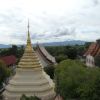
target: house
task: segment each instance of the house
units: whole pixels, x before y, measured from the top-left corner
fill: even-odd
[[[100,55],[100,40],[96,40],[98,41],[92,43],[89,47],[85,54],[84,55],[85,59],[86,57],[86,65],[90,67],[94,67],[95,65],[95,57],[99,55]]]
[[[42,66],[46,67],[49,66],[56,65],[57,64],[55,58],[56,57],[54,57],[49,53],[48,52],[43,45],[39,44],[36,45],[36,50],[35,51],[38,57],[41,62]]]
[[[16,57],[13,55],[9,55],[11,56],[6,56],[0,57],[0,60],[4,62],[5,63],[7,67],[12,68],[12,69],[15,68],[16,61]]]

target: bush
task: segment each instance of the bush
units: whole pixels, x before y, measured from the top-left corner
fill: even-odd
[[[28,97],[23,94],[21,98],[19,99],[22,100],[41,100],[41,99],[35,96],[33,97],[34,96]]]
[[[100,55],[99,55],[95,57],[95,65],[99,67],[100,67]]]
[[[0,61],[0,85],[2,88],[2,84],[6,79],[7,78],[10,76],[10,71],[6,66],[4,62]]]
[[[44,70],[50,77],[52,80],[54,77],[54,70],[55,70],[54,66],[48,66],[44,68]]]
[[[74,99],[79,100],[77,99],[82,100],[100,100],[100,69],[98,68],[86,68],[86,66],[80,62],[76,60],[67,60],[63,61],[59,64],[57,66],[55,71],[56,85],[56,89],[57,93],[59,93],[64,99],[65,100]]]

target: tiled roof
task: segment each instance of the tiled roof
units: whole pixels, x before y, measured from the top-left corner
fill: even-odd
[[[7,66],[12,65],[16,63],[16,57],[12,55],[8,56],[0,57],[0,61],[1,59]]]
[[[92,43],[89,47],[85,54],[83,55],[85,56],[89,55],[89,54],[93,56],[99,55],[100,53],[100,43],[99,45],[96,41],[95,43]]]
[[[38,44],[37,45],[37,50],[39,50],[42,55],[49,61],[52,63],[56,63],[55,56],[54,58],[51,54],[50,55],[47,51],[42,45]]]

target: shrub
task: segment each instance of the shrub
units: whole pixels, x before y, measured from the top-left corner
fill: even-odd
[[[55,70],[54,66],[48,66],[44,68],[44,70],[50,77],[52,80],[54,77],[54,70]]]
[[[0,61],[0,85],[2,88],[2,84],[6,79],[7,78],[10,76],[10,71],[6,66],[4,62]]]
[[[41,100],[41,99],[35,96],[33,97],[34,96],[28,97],[27,96],[23,94],[21,98],[19,99],[22,100]]]
[[[95,57],[95,65],[99,67],[100,67],[100,55],[99,55]]]

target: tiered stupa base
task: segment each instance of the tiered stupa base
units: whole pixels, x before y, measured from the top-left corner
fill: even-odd
[[[4,94],[5,100],[20,100],[20,98],[24,93],[27,96],[36,96],[40,98],[42,99],[40,100],[53,100],[53,99],[55,95],[54,89],[54,85],[53,82],[47,74],[43,71],[42,66],[34,50],[33,49],[30,38],[29,29],[29,23],[28,25],[28,33],[27,44],[23,55],[19,62],[18,67],[16,71],[16,74],[9,83],[5,90]]]
[[[29,68],[24,69],[20,68],[17,68],[16,74],[9,83],[7,87],[6,86],[6,91],[4,93],[5,100],[20,100],[20,98],[24,93],[27,96],[36,96],[42,99],[43,100],[54,100],[55,95],[54,88],[54,84],[50,78],[42,69],[43,68],[34,68],[34,69],[33,71],[31,67],[31,69]]]

